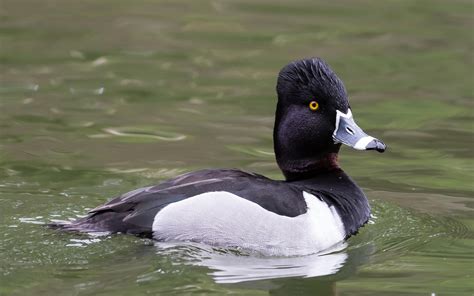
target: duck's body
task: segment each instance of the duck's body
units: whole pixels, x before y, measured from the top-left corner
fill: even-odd
[[[381,142],[364,134],[353,121],[342,83],[321,59],[311,59],[293,63],[284,68],[280,74],[277,88],[279,96],[274,136],[277,160],[287,180],[275,181],[259,175],[236,170],[203,170],[182,175],[157,185],[139,189],[126,193],[91,211],[89,215],[72,223],[56,225],[63,229],[76,231],[126,233],[149,237],[162,241],[190,241],[225,247],[237,247],[274,255],[297,255],[314,253],[327,249],[355,233],[369,219],[370,209],[367,199],[362,191],[337,165],[337,153],[342,142],[358,149],[376,149],[382,151],[386,148]],[[318,106],[313,105],[315,96],[319,98]],[[310,98],[309,111],[305,96]]]
[[[316,250],[324,250],[353,234],[368,220],[370,213],[368,202],[364,194],[341,169],[329,174],[322,174],[311,179],[289,182],[272,180],[262,176],[237,170],[203,170],[179,176],[156,186],[141,188],[122,195],[91,211],[89,216],[64,226],[68,229],[89,232],[98,232],[105,231],[126,233],[149,237],[163,241],[191,241],[226,247],[236,247],[254,250],[267,254],[291,255],[312,253]]]

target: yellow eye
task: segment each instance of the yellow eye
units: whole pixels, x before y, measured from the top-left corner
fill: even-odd
[[[315,101],[311,101],[309,104],[309,108],[313,111],[314,111],[318,110],[319,106],[319,104]]]

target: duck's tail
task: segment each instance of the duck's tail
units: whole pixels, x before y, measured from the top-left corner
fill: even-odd
[[[68,224],[69,226],[71,223],[70,221],[60,220],[56,220],[46,224],[45,226],[52,229],[56,229],[61,230],[66,228]]]
[[[72,221],[62,220],[58,220],[50,221],[52,222],[46,224],[46,227],[56,230],[72,232],[86,232],[84,233],[95,232],[103,231],[105,230],[100,230],[95,227],[91,227],[90,223],[87,223],[87,217],[83,218],[81,218],[71,222]]]
[[[124,218],[128,213],[115,213],[105,211],[107,212],[91,213],[85,217],[72,221],[62,221],[64,220],[53,221],[47,224],[49,228],[61,231],[72,232],[86,233],[95,235],[99,234],[126,233],[146,237],[152,237],[151,227],[143,227],[130,224],[124,221]]]

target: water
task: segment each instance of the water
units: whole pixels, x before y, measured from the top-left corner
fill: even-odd
[[[44,295],[217,294],[400,295],[473,295],[474,237],[473,200],[472,3],[465,1],[398,1],[394,2],[304,1],[194,1],[43,1],[41,6],[30,0],[1,2],[0,45],[0,295]],[[40,225],[53,219],[73,219],[117,194],[199,168],[236,167],[281,179],[272,154],[272,135],[276,72],[291,59],[316,55],[325,58],[345,82],[356,120],[367,132],[384,140],[390,149],[383,155],[341,149],[341,165],[366,191],[375,215],[360,233],[324,256],[271,258],[191,244],[170,245],[128,236],[91,237],[60,233],[46,229]]]

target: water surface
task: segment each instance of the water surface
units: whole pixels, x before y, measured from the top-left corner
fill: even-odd
[[[145,1],[59,1],[3,0],[0,11],[0,295],[116,295],[174,293],[226,294],[391,295],[472,295],[474,290],[473,147],[472,3],[468,1],[393,1],[389,2],[311,1]],[[51,219],[73,219],[118,194],[200,168],[235,167],[282,179],[271,152],[276,73],[290,60],[315,55],[325,58],[346,84],[356,121],[369,133],[384,140],[390,146],[386,154],[341,150],[341,165],[367,193],[375,215],[359,234],[327,254],[288,258],[272,258],[192,244],[170,245],[128,236],[89,237],[55,232],[40,226]]]

